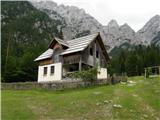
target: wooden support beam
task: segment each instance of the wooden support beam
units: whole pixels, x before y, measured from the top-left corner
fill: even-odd
[[[94,49],[93,55],[94,61],[94,65],[96,65],[96,61],[97,63],[96,58],[96,48],[97,50],[96,45],[96,40],[94,43],[94,47],[93,51]]]
[[[79,66],[79,71],[81,71],[82,67],[82,55],[80,55]]]

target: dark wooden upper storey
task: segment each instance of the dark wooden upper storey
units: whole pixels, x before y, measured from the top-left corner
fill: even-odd
[[[49,49],[42,54],[37,58],[36,57],[35,61],[38,61],[40,65],[44,65],[54,63],[60,62],[64,65],[69,64],[82,63],[90,66],[94,66],[97,64],[98,64],[103,67],[107,65],[110,61],[109,57],[104,45],[101,37],[99,33],[97,33],[95,34],[90,35],[83,37],[78,38],[71,40],[66,40],[66,41],[58,39],[59,38],[54,38],[49,45]]]

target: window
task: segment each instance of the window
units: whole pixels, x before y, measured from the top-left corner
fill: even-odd
[[[44,75],[47,75],[47,67],[44,67]]]
[[[51,74],[54,74],[54,66],[51,66]]]
[[[96,58],[99,58],[99,53],[97,49],[96,54]]]
[[[90,55],[94,56],[93,55],[93,48],[90,48]]]

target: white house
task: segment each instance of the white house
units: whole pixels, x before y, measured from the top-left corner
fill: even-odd
[[[98,79],[102,79],[107,78],[107,69],[106,67],[110,60],[107,52],[105,48],[104,44],[100,35],[100,33],[95,33],[97,34],[93,34],[86,36],[70,40],[62,40],[58,38],[54,38],[49,45],[48,49],[38,57],[33,61],[35,61],[39,63],[38,72],[38,82],[46,82],[60,80],[65,79],[66,75],[71,72],[77,71],[81,71],[81,69],[86,69],[94,66],[98,64],[99,68],[99,72],[97,76]]]

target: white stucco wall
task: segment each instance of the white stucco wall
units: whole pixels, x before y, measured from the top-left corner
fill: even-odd
[[[103,79],[107,78],[107,68],[98,68],[98,72],[97,77],[99,79]]]
[[[62,79],[62,63],[56,63],[47,65],[39,66],[38,69],[38,82],[47,82],[51,81],[60,80]],[[54,74],[51,74],[51,66],[54,66]],[[44,73],[44,67],[47,67],[47,73],[45,76]]]

